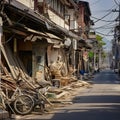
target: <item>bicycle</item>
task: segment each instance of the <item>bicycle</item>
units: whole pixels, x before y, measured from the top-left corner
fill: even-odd
[[[22,93],[20,88],[18,87],[17,86],[11,97],[9,98],[10,97],[6,94],[5,93],[2,89],[2,86],[0,89],[1,103],[1,108],[2,106],[3,110],[7,110],[9,114],[10,117],[12,113],[17,114],[25,115],[30,113],[32,111],[34,104],[34,102],[30,95],[24,94]],[[16,106],[19,106],[19,110],[18,112],[14,104],[17,102],[15,101],[18,101],[19,99],[19,104],[16,104]],[[7,91],[7,90],[5,87],[6,91]]]
[[[38,82],[37,85],[38,83],[38,87],[37,87],[34,89],[30,89],[24,90],[24,93],[28,95],[30,95],[34,102],[34,105],[32,109],[33,111],[34,109],[37,105],[39,106],[42,113],[46,110],[45,105],[47,102],[51,105],[53,105],[47,100],[46,96],[47,92],[50,87],[50,85],[45,83],[45,85],[43,85]],[[14,107],[16,110],[17,111],[20,113],[19,106],[17,106],[18,101],[19,103],[19,98],[15,100],[17,101],[14,102]]]
[[[0,95],[2,99],[2,101],[1,101],[3,109],[7,110],[9,112],[9,116],[12,113],[16,114],[25,115],[31,113],[33,109],[34,109],[36,105],[39,105],[42,111],[44,111],[45,107],[45,101],[50,102],[48,101],[47,100],[45,96],[45,90],[44,93],[40,92],[41,88],[44,89],[46,88],[42,88],[45,86],[39,85],[40,86],[34,89],[30,89],[30,93],[28,95],[28,90],[27,88],[27,93],[22,87],[25,82],[26,82],[21,76],[21,74],[19,74],[16,80],[17,81],[16,84],[17,86],[11,97],[9,97],[7,93],[6,95],[2,89],[2,86],[0,89]],[[5,88],[6,90],[4,91],[7,91],[6,86]],[[21,84],[22,82],[23,84]],[[32,96],[31,94],[32,92]],[[21,88],[23,89],[20,89]]]

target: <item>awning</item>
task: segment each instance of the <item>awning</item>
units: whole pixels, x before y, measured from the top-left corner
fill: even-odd
[[[33,33],[33,34],[37,34],[37,36],[36,37],[40,39],[40,38],[44,38],[48,40],[49,43],[54,43],[62,41],[63,40],[59,37],[53,34],[46,32],[42,32],[31,29],[27,27],[24,27],[27,31]],[[34,39],[33,41],[35,41]]]
[[[47,42],[51,44],[59,44],[61,42],[48,38],[46,38]]]
[[[46,39],[48,43],[55,44],[59,44],[59,42],[55,40],[53,40],[47,37],[41,36],[37,36],[31,35],[27,37],[26,37],[24,41],[29,40],[32,42],[35,42],[37,40],[41,40]]]
[[[83,47],[85,47],[87,49],[91,49],[92,47],[92,45],[85,40],[81,39],[79,40],[79,44],[82,44],[78,46]]]
[[[52,47],[55,48],[60,48],[61,46],[56,44]]]
[[[33,42],[35,42],[37,39],[42,40],[43,38],[47,40],[47,42],[53,44],[57,44],[61,42],[62,40],[62,39],[50,33],[42,32],[31,29],[27,27],[24,27],[28,32],[33,33],[31,35],[26,37],[24,41],[29,40]]]
[[[62,41],[63,40],[59,37],[50,33],[46,33],[44,34],[48,35],[51,39],[56,40]]]
[[[60,42],[56,40],[54,40],[50,38],[43,36],[37,36],[32,34],[32,35],[29,36],[24,39],[24,41],[29,40],[32,42],[35,42],[37,40],[41,40],[46,39],[48,43],[56,45],[58,45]]]
[[[67,36],[75,39],[78,40],[80,39],[80,36],[77,35],[71,31],[67,30],[66,28],[62,28],[62,27],[54,23],[48,19],[43,16],[44,15],[39,14],[26,6],[19,2],[15,0],[10,0],[12,1],[8,0],[5,0],[5,4],[3,5],[7,5],[6,9],[9,10],[9,9],[12,10],[18,14],[19,13],[20,15],[24,15],[26,19],[33,21],[34,19],[35,26],[41,26],[41,24],[43,28],[44,26],[44,29],[47,29],[46,25],[46,21],[49,25],[50,23],[50,26],[54,28],[54,31],[52,29],[51,31],[56,32],[58,34],[59,32],[64,34],[64,36]],[[37,30],[36,27],[33,28]]]
[[[88,43],[86,43],[84,47],[88,49],[92,49],[92,45]]]

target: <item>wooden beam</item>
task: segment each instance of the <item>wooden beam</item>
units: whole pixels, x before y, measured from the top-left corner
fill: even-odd
[[[12,32],[23,36],[26,36],[29,35],[24,32],[14,29],[12,29]]]
[[[16,75],[14,69],[13,71],[13,67],[10,62],[8,58],[7,54],[3,45],[1,43],[0,48],[1,50],[8,65],[12,74],[13,78],[17,79],[16,78]]]

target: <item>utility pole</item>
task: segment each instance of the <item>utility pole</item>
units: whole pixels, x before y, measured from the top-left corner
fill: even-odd
[[[118,12],[119,14],[118,13],[118,18],[115,20],[119,22],[117,26],[116,25],[115,33],[115,40],[118,42],[116,44],[119,48],[120,46],[119,42],[120,44],[120,1],[118,5],[117,1],[116,3],[119,7],[119,10],[115,10],[117,9],[113,10],[113,12]],[[117,67],[119,71],[119,75],[120,73],[120,56],[119,55],[120,51],[118,51],[118,59],[116,60],[115,58],[115,63],[117,63]],[[117,33],[116,30],[118,30],[118,31]],[[118,29],[117,28],[118,26]],[[117,49],[118,49],[118,48],[117,47]]]
[[[1,50],[2,38],[3,33],[2,30],[3,32],[2,27],[3,23],[2,18],[0,15],[0,63],[1,61]],[[0,84],[1,82],[1,77],[0,79]],[[1,70],[0,68],[0,72],[1,74]],[[1,86],[0,85],[0,87],[1,87]]]
[[[119,22],[119,34],[118,38],[120,41],[120,3],[119,5],[119,10],[116,12],[119,12],[118,20]]]
[[[119,5],[119,10],[115,10],[117,9],[111,11],[116,12],[118,12],[119,13],[118,18],[118,20],[115,20],[119,22],[118,27],[119,25],[119,29],[120,27],[120,2]],[[119,38],[120,36],[120,29],[119,30]]]

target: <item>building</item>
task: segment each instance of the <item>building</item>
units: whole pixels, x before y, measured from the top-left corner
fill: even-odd
[[[43,79],[49,80],[52,76],[52,79],[67,79],[66,76],[70,77],[69,76],[70,71],[69,69],[71,66],[76,73],[73,75],[77,77],[82,66],[81,61],[83,57],[83,46],[85,51],[90,48],[86,41],[88,38],[89,29],[91,24],[90,16],[91,14],[88,2],[81,1],[77,2],[73,0],[33,0],[1,0],[1,8],[2,8],[0,12],[2,27],[3,34],[1,38],[2,63],[7,69],[15,80],[20,72],[24,79],[32,80],[35,78],[39,80],[45,80]],[[62,64],[62,68],[58,73],[54,73],[51,77],[47,68],[50,68],[51,64],[56,63],[58,59]],[[88,64],[83,63],[86,65]]]

